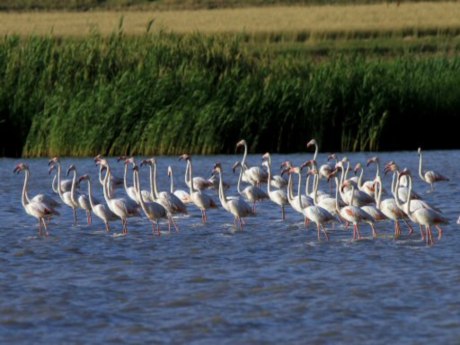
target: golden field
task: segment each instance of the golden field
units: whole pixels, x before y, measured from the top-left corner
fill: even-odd
[[[103,35],[109,34],[117,30],[122,17],[124,34],[133,35],[145,33],[149,24],[153,20],[151,30],[184,33],[196,32],[209,33],[243,33],[252,34],[278,32],[306,32],[311,37],[331,32],[397,32],[403,30],[447,30],[460,28],[460,2],[425,2],[423,3],[402,3],[399,7],[395,3],[362,5],[304,6],[296,6],[202,10],[164,11],[129,11],[123,12],[109,11],[71,12],[8,12],[0,13],[0,35],[16,34],[21,35],[46,35],[51,33],[57,36],[83,36],[95,31]]]

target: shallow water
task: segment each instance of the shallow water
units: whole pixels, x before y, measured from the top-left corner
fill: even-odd
[[[420,344],[424,343],[457,344],[460,338],[460,262],[457,254],[460,241],[456,221],[459,214],[458,151],[426,151],[424,155],[425,168],[441,171],[450,181],[436,184],[434,193],[427,193],[428,186],[417,177],[418,159],[416,152],[379,153],[381,164],[393,159],[402,167],[410,167],[414,176],[414,189],[443,211],[451,224],[444,226],[444,237],[429,247],[422,241],[418,232],[408,237],[405,225],[401,239],[393,239],[393,223],[378,223],[379,238],[372,239],[369,227],[362,225],[363,240],[353,241],[351,232],[341,225],[329,226],[330,240],[318,242],[313,225],[306,231],[301,215],[287,207],[287,218],[282,222],[280,208],[268,201],[259,204],[257,217],[248,218],[244,231],[234,228],[232,216],[222,209],[208,211],[208,224],[202,225],[200,211],[189,205],[189,216],[176,218],[181,232],[168,234],[166,225],[162,223],[163,236],[153,236],[147,218],[128,219],[128,236],[113,236],[122,230],[119,222],[112,223],[112,233],[107,234],[101,221],[95,217],[92,225],[86,225],[84,211],[79,211],[79,225],[74,227],[71,209],[63,205],[60,216],[50,222],[48,237],[37,237],[37,222],[22,209],[20,198],[24,176],[12,174],[14,167],[21,160],[1,159],[0,216],[2,220],[0,255],[0,340],[4,343],[64,343],[68,344],[111,343],[263,344],[291,343],[338,344]],[[232,175],[231,166],[241,155],[193,157],[195,175],[208,176],[216,160],[223,163],[225,180],[231,184],[228,194],[236,194],[237,175]],[[27,159],[31,172],[29,195],[51,191],[46,159]],[[173,165],[177,188],[185,189],[183,178],[185,164],[174,157],[157,157],[160,189],[169,189],[166,166]],[[97,168],[91,159],[62,158],[65,170],[72,162],[77,166],[79,174],[89,173],[96,182]],[[311,157],[310,153],[273,156],[273,166],[277,172],[281,162],[287,159],[298,165]],[[372,153],[347,154],[352,164],[359,161],[365,164]],[[122,165],[109,158],[114,173],[122,177]],[[141,173],[143,188],[147,189],[148,171],[143,167]],[[260,164],[261,155],[248,156],[250,165]],[[367,179],[375,174],[375,165],[365,170]],[[388,191],[391,177],[384,176],[384,186]],[[103,199],[99,184],[94,183],[98,197]],[[326,154],[319,154],[319,164],[326,162]],[[324,180],[320,188],[328,190]],[[210,191],[217,201],[217,193]]]

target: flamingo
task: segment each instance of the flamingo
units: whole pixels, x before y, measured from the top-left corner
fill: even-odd
[[[388,219],[388,217],[380,210],[381,198],[382,191],[381,188],[381,184],[377,183],[374,182],[374,186],[373,187],[375,200],[376,204],[374,205],[365,205],[360,208],[365,211],[367,213],[373,218],[375,222],[380,222]],[[371,225],[372,233],[374,238],[378,236],[373,223],[369,223],[370,227]],[[376,189],[377,186],[377,191]]]
[[[323,208],[316,205],[312,204],[302,209],[302,213],[304,214],[305,219],[311,221],[315,223],[317,227],[317,231],[318,241],[320,241],[320,234],[322,230],[327,240],[329,240],[329,237],[325,228],[324,227],[325,224],[334,220],[335,218],[330,212]],[[294,173],[298,174],[299,187],[301,183],[301,169],[298,167],[293,167],[289,169],[290,173]],[[298,197],[298,204],[301,204],[301,197],[299,192]],[[319,175],[315,175],[315,179],[319,179]]]
[[[157,166],[155,158],[150,158],[142,161],[141,166],[148,165],[150,169],[150,183],[151,189],[150,196],[150,200],[160,203],[171,214],[177,214],[181,213],[183,214],[187,214],[187,209],[185,205],[177,196],[170,192],[166,191],[158,192],[156,177]]]
[[[128,234],[127,221],[127,217],[140,216],[139,208],[137,204],[128,200],[124,198],[118,198],[112,197],[109,193],[109,182],[111,174],[110,167],[106,159],[100,158],[96,163],[100,165],[100,169],[106,169],[107,171],[103,180],[103,192],[107,205],[111,211],[121,219],[122,225],[122,232],[124,235]]]
[[[73,171],[74,175],[72,179],[73,185],[72,184],[73,189],[73,193],[71,188],[71,194],[72,201],[73,203],[77,203],[81,209],[85,210],[87,218],[87,223],[89,226],[92,222],[92,218],[91,214],[92,208],[89,198],[89,196],[83,193],[79,192],[77,197],[79,198],[75,199],[77,193],[75,190],[76,185],[79,184],[80,180],[76,181],[77,170],[74,164],[72,164],[68,169],[67,174],[68,176],[71,171]],[[100,201],[96,201],[97,204]]]
[[[419,162],[419,168],[418,172],[421,179],[425,182],[429,184],[430,184],[430,191],[433,192],[434,190],[434,183],[442,181],[449,181],[449,178],[446,177],[438,172],[431,170],[425,171],[423,174],[422,169],[422,152],[420,147],[418,148]]]
[[[168,176],[170,179],[170,192],[177,196],[181,201],[185,204],[191,203],[191,201],[189,193],[183,190],[176,190],[174,187],[174,181],[173,170],[171,166],[168,166],[168,171],[167,169]]]
[[[271,190],[271,184],[267,182],[267,194],[268,194],[271,201],[275,203],[281,207],[282,215],[282,220],[285,220],[285,205],[289,204],[286,193],[285,191],[281,189]],[[272,180],[271,179],[271,157],[269,153],[267,152],[262,157],[265,161],[262,163],[267,167],[268,173],[268,181]]]
[[[24,183],[22,191],[21,200],[22,205],[26,213],[34,217],[38,220],[38,232],[40,237],[44,233],[47,237],[48,235],[46,220],[48,220],[53,216],[59,215],[59,212],[48,204],[43,201],[38,200],[42,197],[35,197],[30,200],[27,194],[29,178],[30,174],[29,168],[27,164],[23,163],[19,163],[12,172],[19,174],[23,170],[25,173]]]
[[[100,202],[93,198],[92,191],[92,185],[91,180],[89,175],[85,174],[79,178],[79,182],[83,181],[87,181],[88,185],[88,197],[91,208],[95,215],[103,221],[107,232],[110,232],[110,226],[109,222],[119,219],[117,215],[113,213],[110,209]]]
[[[247,149],[247,142],[243,139],[236,144],[236,149],[241,146],[244,146],[244,151],[243,158],[241,161],[241,166],[243,170],[243,174],[242,179],[243,181],[259,187],[261,183],[266,183],[268,180],[268,175],[266,171],[257,166],[251,167],[247,167],[246,163],[248,147]]]
[[[287,193],[287,198],[289,203],[294,210],[302,214],[304,209],[309,206],[313,205],[313,200],[310,196],[304,195],[300,192],[301,184],[301,178],[298,179],[298,195],[294,197],[293,190],[293,181],[292,174],[296,173],[296,170],[291,170],[292,164],[288,161],[281,163],[286,168],[283,170],[283,174],[286,170],[289,174]],[[298,170],[300,174],[300,169],[298,169]]]
[[[71,208],[73,212],[74,226],[78,225],[77,224],[77,208],[79,208],[78,202],[75,199],[73,194],[75,193],[76,176],[74,175],[72,182],[72,189],[68,192],[64,192],[58,187],[58,193],[60,197],[64,204],[65,204]],[[50,173],[57,165],[57,184],[60,185],[61,183],[61,177],[62,169],[59,157],[54,157],[49,161],[50,169]]]
[[[353,240],[362,239],[359,230],[359,223],[364,221],[368,223],[373,223],[374,221],[372,217],[367,213],[359,207],[354,206],[353,202],[355,186],[351,183],[351,197],[350,204],[341,208],[339,206],[339,191],[342,187],[339,186],[338,178],[335,178],[336,184],[336,208],[341,218],[348,222],[348,223],[352,223],[354,228],[353,233]]]
[[[395,225],[394,232],[394,238],[397,239],[401,234],[400,220],[404,221],[410,230],[409,231],[409,235],[413,232],[413,228],[410,225],[406,220],[407,216],[398,206],[395,201],[394,197],[388,198],[381,201],[381,195],[383,187],[382,186],[382,182],[380,176],[374,181],[378,186],[378,190],[379,196],[376,203],[376,208],[380,209],[383,214],[389,219],[393,220]]]
[[[233,166],[233,172],[238,167],[240,167],[240,171],[238,179],[237,188],[238,193],[242,196],[247,200],[253,204],[252,210],[255,215],[256,212],[256,203],[269,198],[268,194],[260,188],[255,185],[250,185],[241,190],[241,184],[243,173],[243,169],[241,165],[241,162],[237,161]]]
[[[191,179],[193,182],[193,189],[196,190],[202,191],[213,186],[213,183],[206,179],[200,176],[196,176]],[[191,185],[189,175],[189,171],[190,165],[188,164],[186,165],[185,176],[185,181],[186,185],[190,188]]]
[[[109,181],[108,191],[111,197],[114,193],[114,189],[117,187],[123,186],[124,181],[125,180],[112,174],[112,171],[111,174]],[[99,154],[94,157],[94,161],[97,163],[100,159],[104,159],[104,157],[100,154]],[[103,186],[103,179],[101,174],[101,170],[99,170],[100,174],[99,175],[99,181],[102,186]],[[120,160],[120,156],[117,160],[118,161]]]
[[[333,167],[329,164],[324,164],[320,166],[319,171],[319,175],[320,177],[324,177],[329,180],[331,176],[331,175],[334,171],[334,167]],[[314,154],[312,160],[317,161],[317,158],[319,150],[319,146],[316,140],[315,139],[311,139],[307,144],[307,148],[314,146],[315,148]],[[331,160],[336,160],[337,163],[337,158],[335,154],[332,154],[328,156],[328,161]]]
[[[336,207],[336,198],[328,195],[324,193],[320,195],[318,190],[319,182],[319,177],[314,179],[313,184],[313,190],[311,194],[314,204],[323,208],[327,210],[331,214],[336,217],[340,217]],[[302,164],[300,168],[302,170],[304,167],[309,166],[313,168],[309,172],[315,176],[318,174],[318,170],[316,168],[316,161],[311,160]],[[339,207],[343,207],[347,205],[341,200],[339,200]]]
[[[399,176],[399,167],[393,160],[385,165],[384,171],[386,175],[386,173],[391,171],[393,174],[391,187],[391,191],[394,197],[396,193],[396,186],[398,186],[398,193],[399,197],[403,202],[407,202],[409,194],[408,193],[408,187],[407,189],[408,184],[407,177],[404,175],[398,179],[397,176]],[[419,194],[412,190],[410,194],[410,198],[413,199],[421,200],[423,199]]]
[[[205,223],[207,222],[207,217],[206,210],[210,208],[217,208],[217,205],[213,199],[208,195],[202,191],[195,189],[194,183],[190,183],[189,186],[190,190],[189,194],[192,201],[201,211],[202,217],[202,222]],[[193,182],[193,172],[192,167],[191,158],[188,154],[184,154],[179,157],[179,160],[185,160],[187,163],[186,172],[189,172],[188,180]],[[186,180],[187,182],[187,175]]]
[[[346,171],[349,169],[347,168],[344,173],[343,161],[336,163],[336,169],[339,168],[342,170],[340,178],[339,188],[341,198],[346,204],[351,205],[351,202],[354,202],[354,205],[360,207],[374,202],[374,198],[356,188],[358,183],[351,179],[346,179]],[[344,192],[344,188],[348,189]],[[352,185],[354,188],[350,188]]]
[[[240,197],[236,198],[227,198],[225,195],[222,173],[222,167],[220,163],[216,163],[213,170],[219,174],[219,198],[223,208],[234,216],[234,223],[237,228],[239,223],[241,231],[243,228],[244,221],[243,218],[245,217],[255,215],[251,207]]]
[[[168,220],[168,225],[169,233],[171,228],[172,223],[178,233],[178,229],[175,223],[170,214],[164,206],[159,203],[154,201],[150,202],[146,202],[143,195],[140,193],[139,203],[142,209],[147,218],[152,222],[152,233],[154,233],[156,228],[158,235],[161,235],[159,224],[159,220],[164,218]],[[139,168],[135,163],[133,167],[134,175],[134,180],[135,186],[138,191],[141,190],[140,183],[139,172]]]
[[[358,162],[355,166],[354,171],[355,175],[358,171],[360,171],[359,178],[358,176],[357,186],[359,190],[367,194],[371,197],[374,198],[375,192],[374,186],[374,182],[373,180],[369,180],[363,181],[364,169],[361,163]]]
[[[411,209],[411,200],[410,197],[408,201],[405,205],[405,210],[404,210],[411,220],[415,223],[425,227],[426,237],[427,244],[434,244],[432,232],[431,226],[435,226],[439,230],[438,241],[442,236],[442,230],[440,226],[442,224],[449,224],[448,219],[438,212],[433,209],[429,208],[421,207],[414,210]],[[408,187],[410,191],[412,188],[412,177],[410,171],[405,169],[400,173],[408,177],[409,186]],[[396,201],[398,204],[398,200],[396,197]]]

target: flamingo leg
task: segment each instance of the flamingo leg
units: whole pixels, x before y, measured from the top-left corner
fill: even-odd
[[[282,220],[285,220],[285,210],[284,206],[285,205],[281,206],[282,212]]]
[[[110,232],[110,227],[108,222],[105,223],[106,232]]]
[[[318,241],[320,241],[320,226],[318,222],[317,224],[317,233]]]
[[[254,215],[256,212],[256,203],[254,200],[253,204],[253,208],[252,208]]]
[[[371,228],[372,230],[373,238],[376,238],[377,236],[377,234],[374,224],[370,223]]]
[[[412,227],[406,219],[403,219],[403,220],[409,229],[409,235],[411,235],[414,231],[413,227]]]
[[[442,237],[443,233],[443,231],[439,225],[435,225],[435,226],[438,231],[438,239],[439,241]]]
[[[74,226],[77,226],[77,212],[76,208],[73,208],[74,224]]]
[[[44,231],[44,235],[47,236],[49,235],[47,229],[47,227],[46,222],[44,218],[41,219],[43,220],[41,220],[43,224]],[[42,231],[43,233],[43,230]]]
[[[86,213],[87,211],[87,222],[89,226],[90,224],[91,226],[92,222],[91,212],[87,210]]]
[[[325,228],[323,227],[325,226],[321,226],[323,232],[324,232],[326,239],[327,240],[329,240],[329,236]]]
[[[179,232],[179,229],[176,223],[172,217],[170,217],[170,220],[174,227],[176,232]]]

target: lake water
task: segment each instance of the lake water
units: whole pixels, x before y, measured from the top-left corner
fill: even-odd
[[[128,220],[129,235],[113,236],[121,231],[121,224],[113,221],[111,233],[107,234],[101,221],[94,216],[93,225],[86,225],[84,211],[79,211],[79,225],[74,227],[71,209],[65,206],[60,208],[61,215],[50,222],[48,237],[38,237],[36,220],[25,213],[20,200],[24,175],[13,175],[14,166],[22,160],[30,165],[31,177],[29,195],[51,191],[51,178],[48,174],[48,159],[0,159],[2,181],[0,197],[1,240],[0,253],[0,343],[81,344],[137,344],[141,343],[238,344],[458,344],[460,340],[460,233],[456,221],[460,213],[458,158],[460,151],[424,151],[424,168],[439,171],[450,178],[449,182],[437,183],[434,193],[427,193],[429,187],[417,177],[418,159],[417,152],[378,153],[382,165],[391,159],[413,171],[415,189],[428,201],[441,209],[451,223],[443,227],[444,237],[430,246],[421,240],[418,230],[408,238],[405,225],[401,239],[393,239],[393,223],[378,223],[379,238],[372,239],[369,227],[362,225],[363,240],[353,241],[351,232],[338,223],[330,232],[330,240],[318,242],[315,227],[304,228],[302,216],[288,207],[286,220],[282,222],[280,208],[269,201],[258,204],[258,216],[247,219],[247,227],[242,231],[235,229],[231,215],[221,208],[209,211],[207,224],[202,224],[199,210],[190,204],[188,216],[176,218],[181,232],[168,234],[162,222],[163,236],[152,236],[150,223],[145,217]],[[231,165],[242,156],[193,156],[194,174],[208,177],[215,162],[220,161],[224,168],[224,179],[232,186],[227,194],[236,194],[237,175],[231,172]],[[174,157],[157,157],[160,189],[169,189],[166,166],[173,165],[177,188],[185,189],[184,178],[185,164]],[[91,158],[61,158],[64,170],[73,162],[81,175],[88,172],[96,182],[97,168]],[[288,159],[297,165],[312,157],[310,153],[271,156],[277,174],[281,162]],[[353,165],[358,162],[365,163],[374,153],[349,153],[348,157]],[[115,174],[122,177],[123,166],[113,158],[108,158]],[[147,189],[148,169],[141,168],[142,187]],[[248,162],[252,165],[260,164],[262,155],[249,155]],[[366,179],[375,174],[375,165],[366,169]],[[389,191],[391,178],[388,174],[384,179],[384,187]],[[318,163],[325,163],[327,154],[319,154]],[[99,184],[94,183],[98,197],[103,198]],[[320,188],[328,190],[324,180]]]

